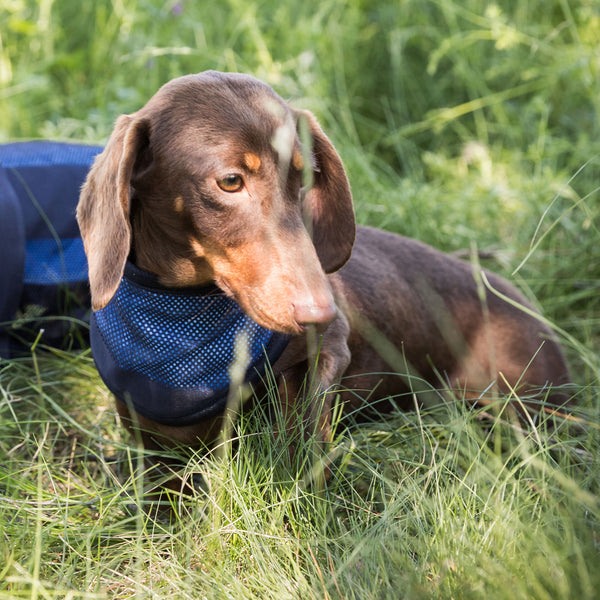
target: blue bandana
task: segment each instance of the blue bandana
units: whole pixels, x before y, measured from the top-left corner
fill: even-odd
[[[244,381],[253,384],[261,380],[269,363],[273,364],[287,346],[289,336],[265,329],[249,318],[236,303],[214,285],[198,288],[164,288],[154,276],[128,263],[121,284],[108,305],[92,314],[90,326],[90,335],[92,351],[99,373],[111,392],[121,400],[129,401],[137,412],[153,421],[168,425],[190,424],[216,416],[225,410],[230,386],[229,368],[240,354],[235,342],[238,334],[245,334],[248,341],[249,363]]]

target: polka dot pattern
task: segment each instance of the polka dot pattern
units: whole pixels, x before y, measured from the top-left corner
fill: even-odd
[[[247,372],[257,363],[264,362],[265,350],[275,333],[262,327],[245,315],[237,303],[217,288],[211,287],[207,293],[199,294],[197,290],[187,293],[183,290],[157,289],[140,285],[124,277],[115,295],[106,307],[95,312],[96,321],[104,342],[113,358],[121,369],[143,375],[170,388],[191,388],[212,389],[217,395],[227,389],[230,383],[229,367],[240,357],[240,345],[235,343],[241,333],[248,339],[249,362]]]

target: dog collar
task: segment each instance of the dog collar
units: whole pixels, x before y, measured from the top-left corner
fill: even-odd
[[[230,366],[240,358],[238,335],[246,335],[249,360],[245,376],[246,383],[254,384],[262,379],[269,364],[273,364],[287,346],[290,337],[262,327],[247,316],[236,302],[228,297],[215,285],[191,288],[167,288],[159,284],[155,276],[139,269],[128,261],[120,286],[107,306],[92,313],[90,324],[90,338],[93,356],[102,379],[116,397],[131,404],[138,413],[154,421],[167,425],[190,424],[219,415],[225,410],[230,386]]]

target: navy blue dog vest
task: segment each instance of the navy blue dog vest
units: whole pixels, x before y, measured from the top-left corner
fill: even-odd
[[[120,399],[131,403],[140,414],[159,422],[172,425],[187,424],[214,416],[224,410],[229,393],[231,364],[239,358],[239,333],[247,340],[248,359],[245,381],[255,384],[264,376],[268,362],[274,363],[286,347],[289,337],[263,328],[246,316],[237,304],[216,287],[175,289],[162,287],[153,276],[128,263],[120,286],[107,306],[91,315],[86,258],[75,215],[80,189],[95,156],[102,151],[102,147],[39,141],[0,145],[0,347],[0,359],[26,353],[42,329],[41,345],[67,348],[87,345],[85,327],[79,329],[75,324],[88,324],[93,355],[100,374],[109,389]]]
[[[160,285],[154,276],[127,262],[124,276],[116,293],[106,306],[91,315],[90,336],[93,355],[100,375],[117,398],[131,403],[137,412],[155,421],[169,425],[189,424],[218,415],[225,410],[230,386],[230,367],[245,354],[240,345],[246,343],[245,381],[254,384],[264,377],[267,361],[274,363],[286,347],[289,336],[263,328],[247,316],[236,303],[215,286],[188,288],[166,288]]]

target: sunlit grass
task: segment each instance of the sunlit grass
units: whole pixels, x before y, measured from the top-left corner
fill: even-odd
[[[594,560],[599,507],[597,444],[600,422],[593,410],[579,409],[569,418],[541,413],[532,429],[523,429],[506,415],[497,421],[481,420],[482,409],[472,409],[459,402],[359,423],[347,419],[338,428],[333,476],[326,488],[311,485],[311,460],[290,464],[287,443],[300,444],[299,456],[313,456],[310,441],[274,438],[269,420],[260,405],[243,417],[234,430],[234,443],[218,458],[184,452],[181,477],[195,475],[196,489],[187,497],[170,497],[176,513],[170,518],[149,516],[143,491],[147,483],[142,451],[130,440],[121,438],[108,396],[103,392],[88,355],[38,359],[41,388],[31,360],[6,364],[0,380],[4,395],[0,408],[2,465],[0,515],[4,529],[0,547],[7,558],[2,588],[13,597],[27,597],[35,591],[58,598],[69,590],[73,597],[149,597],[174,593],[175,597],[292,598],[393,598],[400,584],[406,597],[479,597],[484,593],[496,598],[594,597],[598,576]]]
[[[143,450],[123,431],[89,354],[36,350],[26,358],[0,362],[0,598],[493,598],[596,598],[599,585],[600,312],[599,189],[600,18],[594,1],[456,2],[451,0],[262,2],[60,1],[9,0],[0,6],[0,141],[33,137],[103,142],[118,114],[136,111],[168,78],[209,68],[246,71],[262,78],[285,97],[317,114],[342,155],[352,184],[359,221],[409,235],[465,256],[478,249],[483,264],[510,277],[558,328],[575,378],[573,412],[553,415],[544,410],[528,428],[515,424],[499,398],[494,418],[459,401],[364,421],[342,420],[328,455],[335,460],[329,485],[317,485],[321,459],[308,439],[275,437],[263,406],[245,413],[217,457],[181,450],[182,475],[198,484],[189,496],[170,496],[175,512],[171,520],[146,512],[148,476]],[[291,442],[300,446],[294,462],[286,449]]]

